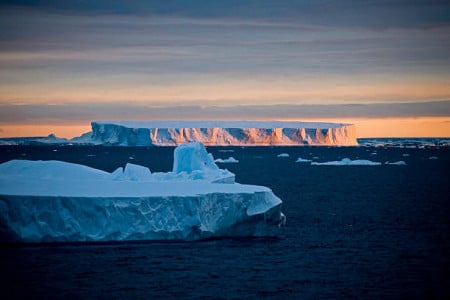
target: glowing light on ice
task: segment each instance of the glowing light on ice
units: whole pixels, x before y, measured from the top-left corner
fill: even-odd
[[[357,145],[355,125],[346,124],[311,122],[275,122],[239,121],[162,121],[146,122],[116,121],[114,122],[92,122],[92,132],[70,140],[74,143],[84,143],[129,146],[147,146],[154,145],[169,146],[182,144],[188,142],[200,142],[206,145],[305,145]]]

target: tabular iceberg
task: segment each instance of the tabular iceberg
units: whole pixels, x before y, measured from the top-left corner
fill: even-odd
[[[129,121],[117,122],[93,122],[92,124],[92,133],[88,133],[78,138],[73,139],[72,142],[78,142],[115,145],[130,146],[146,146],[155,145],[168,146],[177,145],[188,142],[200,142],[206,145],[336,145],[357,145],[356,133],[354,125],[346,124],[299,122],[272,122],[238,121],[175,121],[133,122]]]
[[[114,241],[135,240],[157,240],[174,239],[191,240],[221,236],[244,236],[273,234],[279,226],[284,225],[285,217],[281,211],[281,200],[267,187],[239,184],[234,182],[234,174],[226,170],[219,169],[215,164],[212,157],[199,142],[179,146],[175,151],[173,171],[166,173],[151,173],[148,168],[130,164],[111,173],[79,165],[57,161],[33,161],[15,160],[0,164],[0,237],[2,242]]]

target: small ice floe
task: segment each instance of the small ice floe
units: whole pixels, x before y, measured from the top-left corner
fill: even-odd
[[[385,164],[388,165],[406,165],[406,162],[405,161],[401,161],[393,162],[386,161]]]
[[[313,160],[305,159],[300,157],[298,158],[297,158],[296,162],[299,163],[305,163],[310,162]]]
[[[233,157],[230,157],[226,159],[220,159],[222,158],[216,159],[215,158],[214,162],[219,163],[238,163],[239,161]]]
[[[282,153],[276,156],[280,158],[285,158],[289,157],[289,154],[287,153]]]
[[[373,156],[377,155],[377,152],[373,152],[371,153],[369,154]]]
[[[51,150],[54,152],[55,152],[59,151],[56,149]]]
[[[340,161],[332,161],[320,163],[318,162],[312,162],[311,165],[316,165],[335,166],[345,166],[349,165],[356,166],[374,166],[381,165],[381,162],[376,162],[368,160],[352,160],[348,158],[344,158]]]
[[[222,149],[218,151],[224,153],[229,152],[234,152],[234,150],[230,149]]]
[[[134,158],[135,157],[131,156],[127,159],[132,160],[134,160]]]
[[[411,155],[407,153],[405,153],[401,155],[404,157],[408,157]]]
[[[432,156],[427,159],[431,160],[436,160],[439,158],[436,156]]]

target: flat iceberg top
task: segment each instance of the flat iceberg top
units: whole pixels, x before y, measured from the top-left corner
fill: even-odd
[[[13,160],[0,164],[0,194],[5,195],[92,197],[147,197],[194,196],[217,193],[222,194],[235,194],[265,192],[271,192],[268,187],[238,184],[234,182],[234,174],[226,170],[220,169],[216,165],[212,156],[201,143],[188,143],[177,147],[174,152],[174,163],[172,172],[162,173],[153,173],[147,168],[139,165],[129,164],[110,173],[82,165],[58,161],[43,161]]]
[[[216,193],[239,194],[246,193],[267,192],[271,190],[267,187],[238,184],[234,182],[234,174],[226,170],[219,169],[212,157],[201,143],[188,143],[177,147],[174,152],[174,159],[173,172],[161,173],[152,173],[147,167],[131,164],[127,164],[124,169],[120,168],[110,173],[82,165],[59,161],[43,161],[13,160],[0,164],[0,194],[6,195],[92,197],[158,197],[181,196],[193,196]]]
[[[234,184],[229,184],[211,183],[200,181],[164,181],[160,182],[130,181],[96,180],[70,179],[45,179],[39,180],[28,178],[0,178],[0,195],[21,196],[86,197],[86,198],[97,197],[119,198],[126,197],[165,197],[176,196],[183,197],[196,196],[210,194],[251,194],[261,192],[270,192],[269,188],[261,186]]]
[[[171,121],[93,121],[93,123],[102,124],[113,124],[131,128],[259,128],[263,129],[276,128],[294,128],[317,129],[339,128],[350,124],[316,122],[295,122],[273,121],[208,121],[210,120],[202,121],[178,121],[175,120]]]

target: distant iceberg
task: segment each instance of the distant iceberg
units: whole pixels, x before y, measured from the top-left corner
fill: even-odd
[[[376,162],[368,160],[352,160],[348,158],[345,158],[340,161],[333,161],[318,163],[320,162],[312,162],[311,165],[315,165],[332,166],[350,166],[348,165],[355,166],[376,166],[381,165],[381,162]]]
[[[333,123],[309,122],[243,121],[151,121],[147,122],[121,121],[93,121],[92,126],[92,132],[71,140],[71,142],[123,146],[148,146],[152,145],[167,146],[172,146],[190,142],[200,142],[208,146],[251,145],[344,145],[349,146],[358,145],[354,125]]]
[[[230,157],[226,159],[221,159],[221,158],[213,160],[217,163],[237,163],[240,161],[238,160],[233,157]]]
[[[66,144],[69,142],[67,139],[58,137],[54,134],[51,134],[45,137],[24,137],[0,138],[0,145],[51,145]]]
[[[129,146],[174,146],[190,142],[200,142],[208,146],[260,146],[275,145],[279,146],[294,145],[357,146],[358,142],[356,136],[355,126],[351,124],[315,122],[252,121],[251,121],[91,121],[92,131],[70,139],[58,138],[52,134],[46,137],[12,138],[0,138],[0,145],[8,145],[59,144]]]
[[[298,158],[297,158],[296,162],[299,163],[305,163],[310,162],[313,160],[305,159],[300,157]]]
[[[163,240],[170,239],[191,240],[224,236],[259,236],[272,235],[285,221],[285,217],[281,210],[282,201],[267,187],[237,184],[234,180],[234,174],[226,170],[219,169],[201,143],[188,143],[175,148],[173,171],[165,173],[153,173],[146,167],[130,164],[111,173],[80,165],[58,161],[37,161],[15,160],[0,164],[0,238],[2,242],[116,241],[135,240]]]
[[[360,146],[377,147],[384,147],[407,148],[419,148],[417,149],[440,147],[450,147],[450,140],[447,138],[359,138],[358,142]]]
[[[405,161],[401,161],[393,162],[386,161],[385,164],[388,165],[400,165],[398,166],[402,165],[406,165],[406,162]]]

